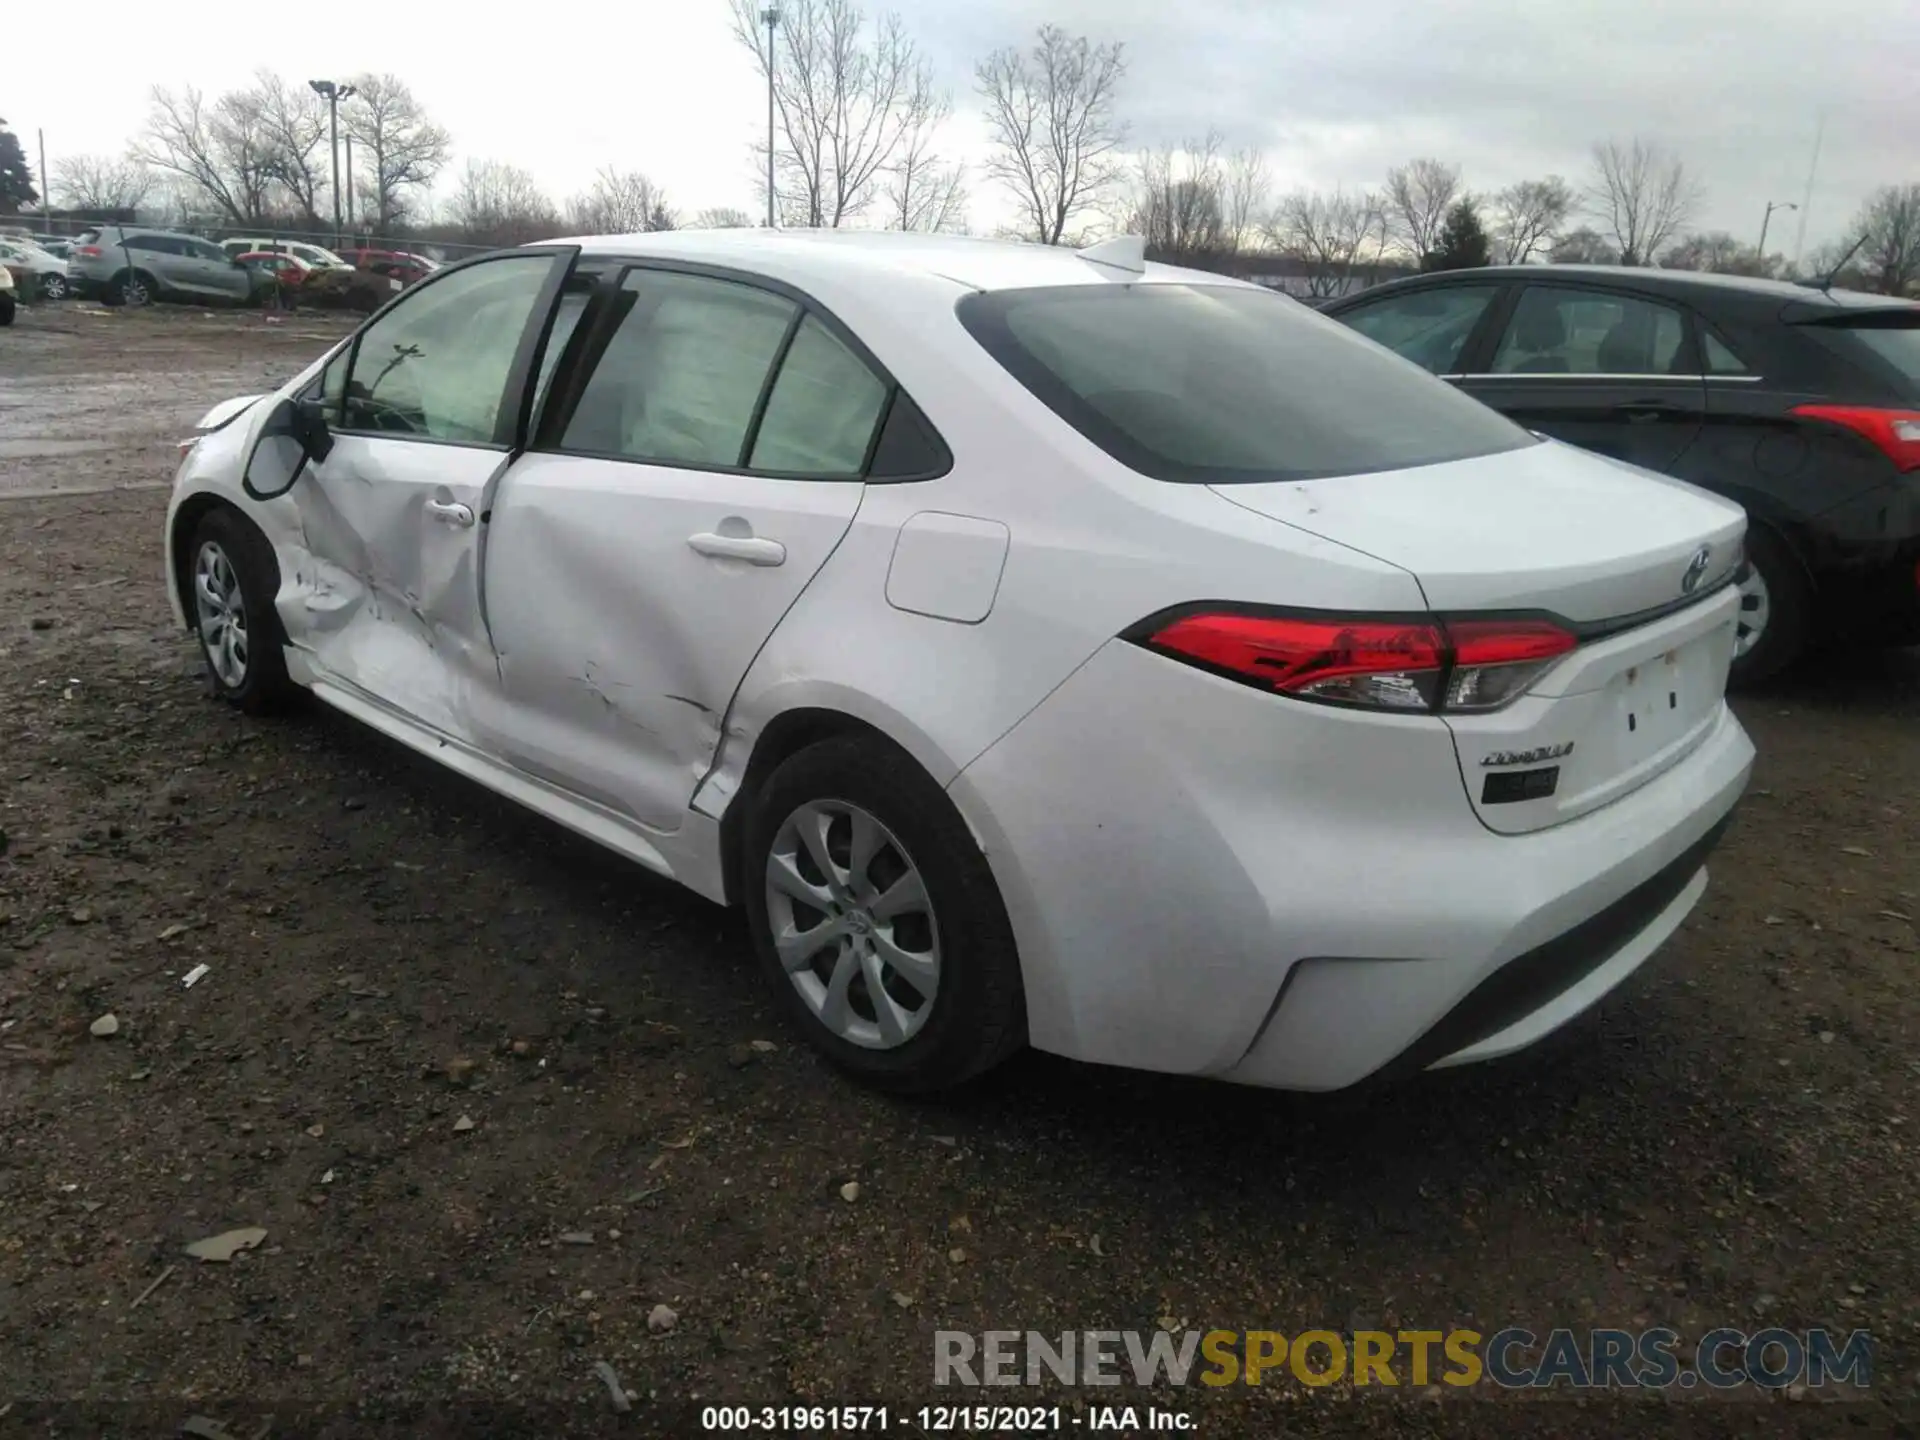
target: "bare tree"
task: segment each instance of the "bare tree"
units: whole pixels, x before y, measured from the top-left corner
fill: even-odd
[[[965,167],[959,162],[943,161],[934,148],[939,128],[951,114],[951,99],[940,95],[919,125],[903,138],[894,161],[886,167],[884,186],[888,228],[906,231],[964,231],[966,223]]]
[[[1354,195],[1337,189],[1330,194],[1301,191],[1284,198],[1267,226],[1274,248],[1302,263],[1306,270],[1304,282],[1308,295],[1319,297],[1338,295],[1351,288],[1360,270],[1380,262],[1387,239],[1386,205],[1383,197],[1370,191]]]
[[[269,152],[265,167],[304,220],[317,225],[323,200],[331,195],[329,113],[325,102],[304,83],[294,87],[278,76],[263,70],[257,74],[254,87],[237,98],[257,115],[260,132]]]
[[[701,211],[694,217],[690,228],[703,229],[751,228],[757,223],[745,211],[730,207],[711,207]]]
[[[897,14],[885,14],[870,27],[863,11],[851,0],[787,0],[773,34],[777,55],[773,76],[779,135],[775,158],[781,211],[788,224],[836,228],[867,210],[882,179],[910,136],[928,127],[941,104],[929,64],[905,32]],[[732,0],[736,37],[755,54],[764,78],[770,60],[768,33],[760,23],[761,0]]]
[[[1500,264],[1527,264],[1536,254],[1548,251],[1574,209],[1575,198],[1570,185],[1558,175],[1539,180],[1521,181],[1502,190],[1492,197],[1490,220],[1495,255]]]
[[[79,155],[64,158],[56,163],[51,187],[58,204],[66,208],[81,210],[109,210],[134,209],[140,206],[154,189],[154,177],[145,165],[132,157],[114,158],[95,155]]]
[[[1460,169],[1435,158],[1418,158],[1388,172],[1384,201],[1388,236],[1405,247],[1417,263],[1435,249],[1449,210],[1462,194]]]
[[[555,208],[528,171],[501,162],[469,160],[446,206],[446,219],[474,243],[512,245],[527,243],[552,234],[560,225]]]
[[[1670,156],[1657,144],[1636,137],[1625,145],[1611,139],[1594,147],[1594,170],[1587,194],[1588,209],[1598,223],[1600,231],[1617,248],[1621,265],[1644,265],[1665,248],[1683,228],[1702,199],[1702,191],[1677,157]]]
[[[1257,148],[1249,147],[1234,152],[1226,159],[1222,195],[1226,238],[1229,247],[1237,252],[1257,243],[1257,232],[1262,218],[1270,212],[1271,174],[1265,154]]]
[[[1871,195],[1852,227],[1854,238],[1865,237],[1856,259],[1873,292],[1900,297],[1920,283],[1920,183],[1882,187]]]
[[[1127,228],[1144,237],[1153,256],[1175,263],[1190,263],[1203,257],[1223,254],[1230,249],[1223,191],[1225,183],[1218,132],[1211,132],[1200,141],[1141,152],[1136,161],[1137,174]]]
[[[452,148],[447,131],[430,119],[402,79],[390,74],[362,74],[353,79],[355,93],[342,109],[342,124],[357,146],[356,191],[364,221],[383,233],[395,230],[408,220],[417,203],[416,197],[444,168]]]
[[[1660,256],[1660,266],[1671,269],[1772,278],[1782,263],[1779,257],[1763,257],[1752,247],[1728,233],[1721,231],[1688,236],[1674,244]]]
[[[625,234],[677,229],[677,219],[663,190],[645,174],[635,171],[622,172],[607,166],[598,173],[590,190],[571,199],[567,209],[567,225],[580,234]]]
[[[152,168],[178,175],[230,222],[243,223],[262,219],[268,213],[270,192],[276,181],[275,154],[256,95],[242,91],[209,104],[200,91],[189,86],[177,95],[162,86],[151,90],[151,110],[146,133],[135,146],[134,157]]]
[[[994,150],[987,164],[988,173],[1014,194],[1027,236],[1047,244],[1059,244],[1070,222],[1097,203],[1122,173],[1119,152],[1127,130],[1114,114],[1116,92],[1127,67],[1120,42],[1098,45],[1046,24],[1029,52],[1006,48],[991,54],[976,67],[977,88],[985,101]]]
[[[1620,263],[1620,254],[1606,238],[1590,226],[1584,226],[1558,236],[1554,241],[1548,257],[1555,264],[1598,264],[1611,265]]]

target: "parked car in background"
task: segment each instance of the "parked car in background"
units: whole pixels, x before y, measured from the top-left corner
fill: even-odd
[[[0,237],[0,256],[10,266],[22,268],[33,276],[40,297],[51,300],[63,299],[69,292],[66,261],[50,253],[34,241],[11,237]]]
[[[245,253],[280,252],[291,254],[310,268],[352,268],[351,264],[330,249],[306,242],[270,237],[230,237],[220,242],[222,249],[232,256],[238,256]]]
[[[175,619],[199,639],[216,695],[259,712],[300,690],[717,902],[739,904],[770,985],[798,1029],[835,1063],[880,1086],[922,1090],[961,1083],[1028,1043],[1087,1061],[1319,1090],[1511,1053],[1564,1024],[1633,972],[1679,928],[1708,883],[1703,863],[1747,782],[1754,750],[1724,699],[1744,517],[1736,504],[1537,437],[1344,328],[1258,286],[1148,263],[1137,236],[1084,250],[921,235],[741,230],[618,236],[498,251],[443,270],[409,290],[273,394],[223,401],[185,445],[160,542]]]
[[[291,286],[301,284],[316,268],[287,252],[272,252],[257,251],[239,253],[233,257],[241,264],[270,276],[281,284]]]
[[[254,294],[254,273],[213,243],[196,236],[145,227],[105,226],[87,230],[76,236],[67,276],[69,287],[76,295],[97,297],[110,304],[143,304],[158,300],[247,302]]]
[[[1890,297],[1730,276],[1619,267],[1525,266],[1456,271],[1402,280],[1332,302],[1324,311],[1537,432],[1738,500],[1751,517],[1734,679],[1744,683],[1778,673],[1821,641],[1920,644],[1920,304]]]
[[[0,327],[9,326],[14,322],[17,307],[16,284],[10,268],[0,263]]]
[[[437,262],[414,253],[361,248],[343,251],[341,255],[356,267],[398,280],[402,286],[411,285],[433,273],[440,268]]]

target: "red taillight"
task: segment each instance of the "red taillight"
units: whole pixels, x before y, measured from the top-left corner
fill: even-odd
[[[1823,421],[1848,429],[1864,437],[1889,456],[1902,472],[1920,469],[1920,411],[1867,407],[1816,405],[1795,406],[1791,413],[1802,418]]]
[[[1490,710],[1506,704],[1555,659],[1577,647],[1577,637],[1549,621],[1530,619],[1355,619],[1315,615],[1280,616],[1204,610],[1181,617],[1140,636],[1147,645],[1166,654],[1278,693],[1321,702],[1404,712]]]
[[[104,253],[100,247],[92,245],[80,245],[73,248],[73,254],[85,258],[98,258]]]

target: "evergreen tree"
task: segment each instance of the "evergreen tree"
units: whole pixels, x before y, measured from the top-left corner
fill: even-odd
[[[1473,200],[1469,197],[1459,201],[1449,210],[1435,247],[1422,258],[1422,270],[1441,271],[1483,267],[1491,262],[1490,241]]]
[[[0,213],[17,214],[23,206],[35,203],[40,198],[34,183],[33,174],[19,140],[6,126],[5,120],[0,118]]]

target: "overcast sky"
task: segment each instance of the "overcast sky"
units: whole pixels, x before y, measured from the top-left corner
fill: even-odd
[[[1476,191],[1551,172],[1584,181],[1594,140],[1643,134],[1678,152],[1707,189],[1694,229],[1725,229],[1752,244],[1768,201],[1802,201],[1820,113],[1827,115],[1805,245],[1835,238],[1875,185],[1920,181],[1920,0],[1306,0],[902,0],[896,8],[955,96],[948,149],[975,159],[987,141],[971,88],[973,61],[996,46],[1024,41],[1044,21],[1125,45],[1130,62],[1120,106],[1139,142],[1177,141],[1217,127],[1230,144],[1266,148],[1280,188],[1376,185],[1388,167],[1418,154],[1457,162]],[[764,126],[764,92],[750,55],[731,38],[727,0],[576,0],[496,14],[429,4],[293,13],[210,8],[188,24],[152,26],[130,5],[88,10],[94,41],[48,64],[10,66],[5,115],[38,167],[35,131],[44,128],[48,156],[119,151],[142,124],[151,84],[195,85],[211,93],[242,84],[263,65],[299,79],[383,69],[400,75],[454,136],[458,155],[503,160],[532,170],[558,199],[584,187],[603,164],[647,171],[685,213],[716,204],[755,209],[750,144]],[[974,177],[970,213],[975,230],[991,231],[1009,212],[985,178]],[[1776,215],[1768,247],[1792,255],[1799,215]],[[107,41],[117,16],[136,28],[137,44]]]

